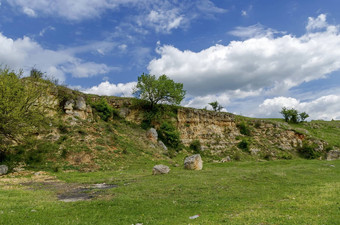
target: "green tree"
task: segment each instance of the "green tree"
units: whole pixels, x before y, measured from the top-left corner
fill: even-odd
[[[30,72],[30,77],[34,78],[35,79],[39,79],[43,78],[44,74],[44,73],[39,70],[35,68],[32,68]]]
[[[210,104],[208,105],[212,106],[213,110],[217,112],[220,112],[224,107],[220,105],[216,100],[215,102],[208,103]]]
[[[46,87],[48,84],[39,82],[33,78],[21,78],[22,72],[16,73],[6,68],[4,69],[0,68],[0,146],[7,146],[6,143],[14,141],[20,143],[25,135],[33,132],[37,132],[45,120],[43,103],[43,99],[42,97],[48,88]]]
[[[310,116],[305,112],[303,112],[299,114],[300,120],[302,122],[306,121],[304,120],[306,119]]]
[[[295,109],[294,108],[288,109],[285,107],[283,107],[280,112],[283,115],[285,122],[296,123],[302,122],[307,118],[310,116],[305,112],[300,113]]]
[[[165,75],[160,76],[157,80],[156,75],[144,74],[144,73],[138,78],[138,82],[134,91],[134,94],[141,99],[149,101],[152,110],[157,103],[165,103],[174,104],[178,105],[184,99],[186,91],[182,89],[184,88],[182,83],[176,83]]]

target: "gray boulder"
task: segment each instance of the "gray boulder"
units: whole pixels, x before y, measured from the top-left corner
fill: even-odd
[[[170,169],[168,166],[163,165],[159,164],[161,165],[155,165],[153,168],[152,174],[154,175],[165,174],[169,173]]]
[[[147,132],[146,134],[148,139],[156,143],[158,139],[158,134],[155,128],[150,128]]]
[[[203,162],[201,157],[200,154],[196,154],[185,158],[184,163],[184,167],[185,169],[194,170],[202,170],[203,166]]]
[[[4,175],[7,174],[8,170],[8,167],[5,165],[0,165],[0,175]]]
[[[76,100],[75,107],[76,110],[85,111],[86,109],[86,103],[83,97],[82,96],[78,96]]]
[[[328,161],[340,159],[340,150],[332,150],[328,152],[327,155],[327,159]]]

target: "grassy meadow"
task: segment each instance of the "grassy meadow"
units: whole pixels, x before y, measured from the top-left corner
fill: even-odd
[[[32,186],[20,183],[20,179],[27,181],[36,175],[27,175],[23,177],[10,175],[0,178],[0,224],[135,224],[139,223],[146,224],[340,224],[340,161],[296,160],[279,161],[251,162],[205,163],[202,171],[189,171],[182,168],[172,166],[169,174],[155,176],[151,174],[152,167],[132,167],[128,170],[87,172],[58,172],[48,174],[67,184],[89,184],[100,183],[115,184],[119,187],[100,191],[92,200],[72,202],[62,202],[57,199],[58,188],[45,188],[43,184]],[[196,219],[189,219],[189,217],[197,214],[201,215]],[[15,185],[4,181],[19,180]]]

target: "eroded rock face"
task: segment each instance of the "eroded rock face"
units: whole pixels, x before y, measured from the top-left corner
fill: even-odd
[[[0,175],[4,175],[7,174],[8,170],[8,167],[5,165],[0,165]]]
[[[202,170],[203,166],[203,162],[201,157],[200,154],[196,154],[185,158],[184,163],[184,167],[185,169],[194,170]]]
[[[170,169],[168,166],[163,165],[159,164],[161,165],[155,165],[153,168],[152,174],[154,175],[165,174],[169,173]]]
[[[327,160],[329,161],[333,160],[337,160],[340,159],[340,150],[332,150],[328,152],[327,155]]]

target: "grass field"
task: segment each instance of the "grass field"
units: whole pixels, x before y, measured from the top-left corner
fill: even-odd
[[[100,191],[92,200],[73,202],[62,202],[57,199],[58,188],[45,188],[41,183],[35,186],[31,183],[19,185],[21,179],[26,182],[30,180],[30,176],[10,178],[10,175],[0,178],[0,224],[134,224],[138,223],[147,224],[340,224],[340,161],[294,160],[285,161],[251,162],[240,162],[205,164],[202,171],[191,171],[185,170],[180,167],[171,167],[170,174],[155,176],[151,175],[152,168],[134,169],[118,171],[109,171],[82,173],[78,172],[62,172],[51,174],[67,184],[87,184],[100,183],[117,184],[118,187]],[[197,214],[201,216],[193,220],[188,218]],[[18,183],[11,185],[11,181]]]

